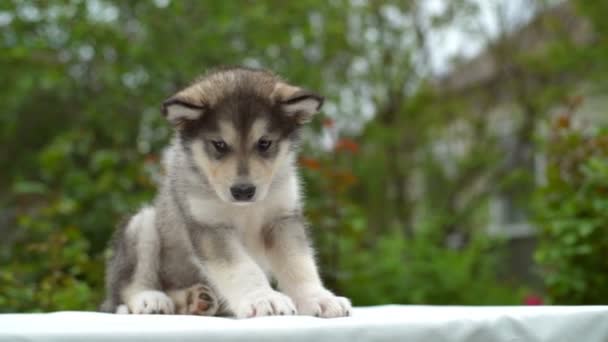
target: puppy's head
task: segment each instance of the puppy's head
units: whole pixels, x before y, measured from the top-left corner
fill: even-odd
[[[221,200],[237,204],[246,204],[264,199],[280,167],[291,160],[297,144],[299,128],[316,114],[324,101],[321,96],[286,83],[268,71],[242,68],[216,70],[164,101],[162,108],[163,114],[175,127],[182,146],[195,168],[210,184]]]

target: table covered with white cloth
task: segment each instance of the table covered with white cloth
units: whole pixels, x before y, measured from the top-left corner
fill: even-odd
[[[0,341],[233,341],[381,341],[486,342],[497,341],[514,342],[557,341],[572,342],[608,342],[608,306],[521,306],[505,307],[421,306],[388,305],[384,306],[355,308],[352,317],[329,319],[300,316],[276,316],[237,320],[230,318],[189,316],[145,315],[118,315],[88,312],[62,312],[38,314],[0,314]]]

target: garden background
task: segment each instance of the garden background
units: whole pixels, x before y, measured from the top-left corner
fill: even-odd
[[[329,288],[352,299],[356,306],[392,303],[441,304],[606,304],[608,299],[608,129],[608,1],[487,0],[375,1],[354,0],[242,1],[97,0],[1,1],[0,7],[0,311],[93,310],[101,302],[106,244],[118,222],[153,197],[161,170],[159,160],[172,132],[159,111],[161,101],[213,66],[238,64],[270,68],[294,83],[317,90],[327,98],[325,107],[307,132],[299,163],[306,186],[306,206],[324,278]]]

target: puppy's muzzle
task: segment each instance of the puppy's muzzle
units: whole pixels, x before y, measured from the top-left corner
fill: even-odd
[[[236,184],[236,185],[231,186],[230,191],[235,201],[251,201],[254,196],[256,191],[256,187],[254,185],[250,184]]]

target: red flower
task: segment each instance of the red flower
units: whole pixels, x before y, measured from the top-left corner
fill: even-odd
[[[322,125],[327,128],[332,128],[334,125],[334,120],[332,118],[326,117],[322,119]]]
[[[563,128],[561,129],[569,128],[570,126],[570,116],[567,114],[561,114],[557,119],[555,122],[555,126],[558,128]]]
[[[150,164],[154,164],[158,163],[159,159],[159,156],[156,154],[149,154],[145,156],[145,163]]]
[[[580,106],[583,102],[584,101],[584,97],[581,95],[577,95],[573,96],[572,95],[569,99],[568,97],[568,102],[570,106],[575,108]]]
[[[335,150],[336,152],[343,151],[348,151],[352,153],[357,153],[359,150],[359,144],[353,140],[351,139],[345,138],[341,138],[343,139],[338,140],[335,146]]]
[[[311,158],[301,157],[299,160],[300,164],[304,167],[313,170],[319,170],[321,167],[321,165],[319,161],[315,159]]]
[[[532,294],[531,295],[527,295],[524,299],[524,304],[527,305],[543,305],[543,300],[540,296]]]
[[[354,184],[358,181],[358,179],[352,172],[348,171],[338,171],[334,173],[334,177],[339,181],[340,185],[347,187],[348,187]]]

